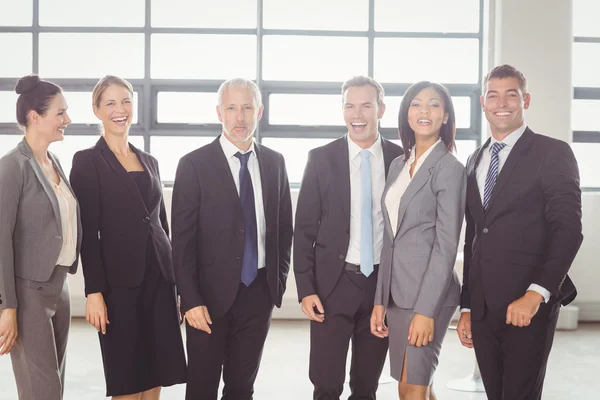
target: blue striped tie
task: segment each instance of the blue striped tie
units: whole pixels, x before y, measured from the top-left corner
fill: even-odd
[[[372,209],[372,186],[371,177],[370,154],[369,150],[363,149],[360,154],[361,156],[361,232],[360,259],[360,270],[367,278],[372,273],[374,268],[373,247],[373,232]]]
[[[498,154],[507,144],[500,142],[495,142],[492,146],[491,152],[492,152],[490,165],[488,171],[486,178],[484,192],[484,209],[487,210],[493,189],[496,183],[497,178],[499,173],[499,158]]]

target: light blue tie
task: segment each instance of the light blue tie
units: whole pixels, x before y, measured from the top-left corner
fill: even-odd
[[[369,158],[370,152],[364,148],[360,153],[361,157],[361,234],[360,257],[360,268],[362,273],[368,277],[373,271],[373,233],[372,210],[372,194],[371,171],[370,160]]]

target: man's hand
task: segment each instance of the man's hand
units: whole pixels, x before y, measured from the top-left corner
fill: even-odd
[[[473,343],[471,325],[471,312],[462,312],[460,316],[457,328],[457,332],[459,337],[459,339],[462,345],[468,348],[473,348]]]
[[[211,334],[212,332],[209,326],[213,324],[206,306],[198,306],[188,310],[185,314],[185,318],[190,326],[194,328],[205,332]]]
[[[372,314],[370,321],[370,325],[371,333],[377,337],[382,338],[386,338],[389,334],[388,329],[384,321],[386,311],[384,305],[375,305],[373,309]]]
[[[528,290],[525,295],[512,303],[508,307],[506,317],[506,324],[521,327],[525,327],[530,325],[532,319],[536,314],[539,309],[540,304],[545,300],[542,295],[534,291]]]
[[[9,353],[16,342],[18,337],[17,316],[17,308],[7,308],[0,312],[0,356],[4,355]]]
[[[106,325],[110,323],[108,319],[107,309],[102,293],[95,293],[87,295],[86,306],[86,318],[87,322],[94,326],[98,332],[101,332],[102,334],[106,334]]]
[[[410,345],[418,347],[425,346],[433,340],[434,328],[434,319],[425,316],[417,313],[415,313],[410,326],[408,340]]]
[[[323,322],[325,318],[324,309],[319,297],[315,294],[316,295],[311,295],[307,296],[302,299],[302,310],[305,315],[311,320],[317,322]],[[315,312],[314,308],[317,308],[318,313]]]

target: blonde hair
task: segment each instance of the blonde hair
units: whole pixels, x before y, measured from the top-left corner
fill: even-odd
[[[381,84],[372,78],[365,76],[354,76],[343,83],[341,92],[343,97],[347,90],[352,87],[371,86],[376,90],[377,96],[377,103],[378,107],[382,107],[384,100],[384,96],[385,92]]]
[[[100,107],[101,98],[106,89],[112,85],[116,85],[121,86],[127,89],[133,97],[134,92],[132,85],[126,80],[116,76],[111,75],[107,75],[99,80],[95,86],[92,94],[93,106]]]

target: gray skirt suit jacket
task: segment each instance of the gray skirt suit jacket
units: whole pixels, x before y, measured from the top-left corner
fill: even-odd
[[[436,366],[443,338],[460,299],[460,284],[454,268],[464,216],[466,196],[466,169],[455,156],[447,150],[443,142],[439,141],[433,147],[421,166],[415,173],[397,205],[398,211],[397,229],[393,231],[385,199],[390,188],[400,175],[404,167],[410,168],[402,156],[395,159],[391,164],[382,198],[382,208],[385,221],[384,237],[374,304],[386,306],[390,340],[390,353],[391,375],[399,381],[406,352],[408,384],[430,385]],[[410,324],[415,313],[434,319],[434,341],[427,346],[417,348],[409,345],[407,340]]]

